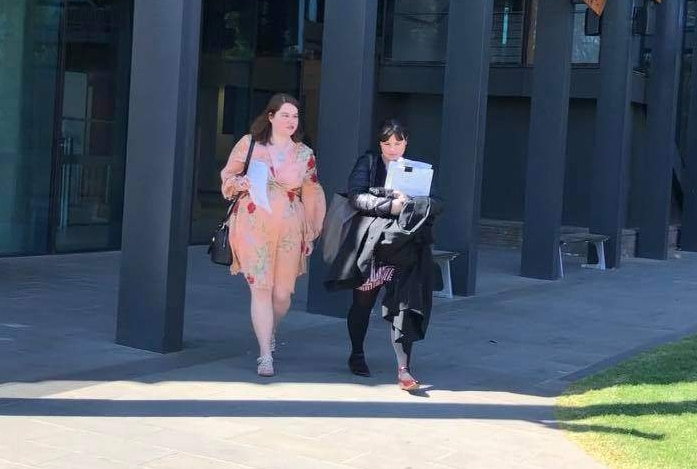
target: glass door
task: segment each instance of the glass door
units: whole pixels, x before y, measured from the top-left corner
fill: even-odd
[[[65,252],[106,249],[118,249],[120,245],[127,124],[131,45],[132,0],[64,0],[61,30],[61,46],[57,104],[55,112],[56,144],[54,158],[51,213],[52,237],[50,243],[54,252]]]
[[[221,198],[219,173],[236,141],[247,133],[252,119],[263,110],[272,94],[286,92],[296,96],[302,104],[306,141],[311,145],[316,144],[320,70],[324,6],[324,0],[257,0],[203,0],[197,125],[196,170],[192,210],[191,239],[192,244],[207,243],[213,230],[225,212],[226,202]]]
[[[47,249],[50,192],[54,127],[54,105],[57,93],[58,58],[60,47],[59,36],[62,0],[0,0],[0,256],[9,255],[43,254]]]

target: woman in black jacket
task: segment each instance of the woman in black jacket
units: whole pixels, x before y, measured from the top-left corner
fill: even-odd
[[[384,188],[388,164],[401,158],[406,150],[408,136],[406,128],[396,119],[388,119],[380,126],[378,137],[381,154],[379,158],[369,152],[359,157],[350,175],[348,196],[351,204],[362,215],[369,217],[392,218],[399,216],[408,200],[404,194]],[[360,376],[370,376],[370,371],[366,362],[363,346],[367,331],[370,315],[382,286],[392,280],[396,273],[394,265],[384,265],[371,261],[370,275],[361,285],[353,289],[353,301],[348,313],[347,322],[352,349],[348,362],[351,372]],[[401,389],[411,391],[419,389],[419,383],[411,374],[409,367],[411,351],[411,341],[401,340],[395,327],[392,326],[392,340],[398,364],[398,382]]]

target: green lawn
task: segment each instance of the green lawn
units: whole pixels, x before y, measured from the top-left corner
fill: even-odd
[[[617,366],[573,384],[557,401],[556,416],[567,435],[589,453],[613,469],[697,469],[697,335],[674,344],[667,345],[642,354]]]

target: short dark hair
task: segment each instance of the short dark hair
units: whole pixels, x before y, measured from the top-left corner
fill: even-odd
[[[300,111],[300,106],[298,100],[289,94],[279,93],[272,96],[263,112],[256,117],[251,126],[250,131],[253,139],[257,142],[265,145],[270,142],[272,129],[271,124],[269,120],[269,116],[274,115],[286,103],[293,105]],[[303,138],[303,133],[300,119],[296,130],[291,137],[294,142],[300,142]]]
[[[406,127],[398,120],[394,118],[390,118],[383,121],[380,126],[378,132],[378,140],[381,142],[386,142],[389,138],[393,136],[400,141],[408,139],[408,131]]]

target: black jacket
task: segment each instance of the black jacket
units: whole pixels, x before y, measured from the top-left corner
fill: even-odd
[[[384,318],[392,322],[393,326],[398,332],[397,342],[411,342],[423,339],[429,323],[432,306],[433,285],[434,281],[433,274],[434,267],[432,253],[433,238],[432,229],[433,219],[442,211],[440,202],[429,197],[414,197],[407,202],[398,219],[394,220],[382,233],[381,240],[375,251],[375,257],[377,262],[395,266],[398,273],[392,281],[387,283],[382,305],[382,313]]]
[[[355,288],[361,285],[369,276],[373,262],[373,253],[377,244],[381,239],[380,234],[394,219],[391,215],[391,205],[392,201],[391,192],[383,188],[386,172],[382,159],[367,151],[358,158],[348,179],[348,189],[347,194],[351,205],[357,210],[359,215],[354,217],[345,241],[342,245],[330,269],[325,281],[325,287],[330,290]]]
[[[420,340],[424,337],[430,315],[433,284],[433,264],[431,247],[433,240],[431,227],[434,218],[440,211],[440,203],[428,197],[413,198],[407,203],[398,218],[390,216],[391,191],[375,186],[384,184],[384,164],[381,169],[382,161],[367,153],[358,158],[349,179],[349,198],[352,204],[363,216],[355,216],[348,235],[329,271],[324,285],[330,290],[359,287],[369,276],[373,262],[396,266],[397,274],[393,281],[388,283],[383,301],[383,317],[391,321],[400,334],[398,339],[406,341]]]
[[[348,181],[348,195],[351,205],[362,215],[377,217],[390,217],[392,199],[391,194],[392,191],[384,189],[386,170],[382,159],[374,156],[371,152],[367,152],[358,158],[353,168]]]

